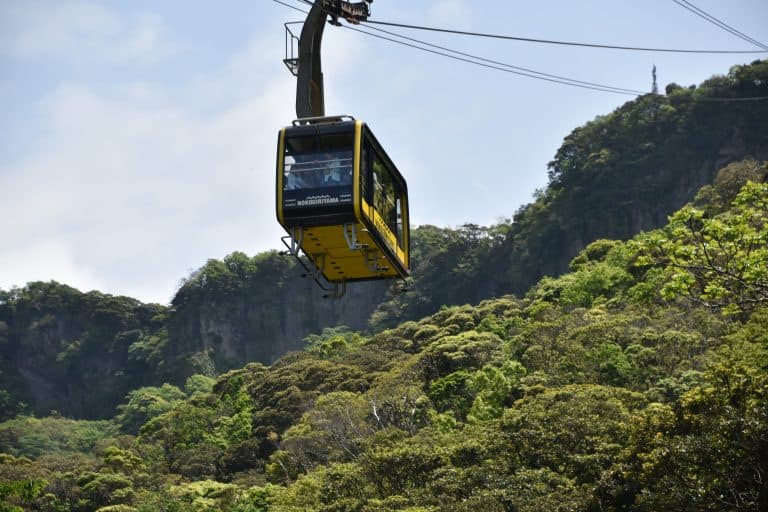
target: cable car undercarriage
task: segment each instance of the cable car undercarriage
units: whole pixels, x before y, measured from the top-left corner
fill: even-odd
[[[302,244],[304,233],[303,227],[297,226],[292,229],[290,235],[280,237],[287,250],[282,253],[294,257],[305,271],[302,277],[311,277],[315,282],[325,293],[324,298],[340,299],[346,292],[347,280],[329,282],[322,277],[328,260],[327,254],[323,253],[313,255],[313,257],[302,258]],[[373,273],[384,273],[390,268],[382,265],[381,260],[387,261],[377,249],[361,243],[357,240],[355,223],[347,223],[342,226],[345,240],[350,251],[359,251],[366,267]],[[391,293],[403,292],[407,290],[403,286],[399,286],[398,278],[392,278],[389,288]]]

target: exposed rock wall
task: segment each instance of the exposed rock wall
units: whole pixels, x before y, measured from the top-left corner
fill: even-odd
[[[144,362],[131,358],[130,347],[144,337],[163,329],[162,323],[152,319],[165,308],[157,305],[144,305],[134,299],[104,295],[95,292],[83,293],[61,284],[52,283],[32,283],[9,302],[0,307],[0,322],[7,326],[7,340],[0,348],[0,391],[11,390],[14,400],[13,407],[24,401],[35,414],[46,415],[55,410],[66,416],[81,418],[104,418],[114,415],[114,408],[130,390],[153,381],[154,371]]]
[[[169,341],[166,360],[187,369],[181,373],[199,370],[200,361],[211,361],[217,373],[255,361],[270,364],[286,352],[302,349],[302,339],[310,334],[321,332],[323,328],[344,325],[356,330],[366,329],[370,315],[387,296],[387,284],[380,282],[366,282],[349,284],[345,295],[340,299],[325,299],[321,290],[309,279],[300,277],[298,270],[293,269],[293,275],[288,275],[279,288],[270,289],[275,282],[264,282],[265,289],[252,295],[239,295],[232,297],[207,297],[174,309],[169,322]]]

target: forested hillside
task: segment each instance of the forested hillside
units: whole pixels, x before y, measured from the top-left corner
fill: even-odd
[[[170,307],[141,304],[130,298],[80,292],[58,283],[32,283],[21,289],[0,291],[0,420],[24,411],[44,415],[54,410],[71,417],[96,419],[109,417],[127,392],[141,385],[182,384],[190,374],[216,375],[255,360],[269,365],[286,352],[302,348],[306,337],[338,325],[370,333],[433,314],[443,306],[470,304],[509,293],[519,297],[544,276],[557,276],[568,270],[568,262],[590,243],[601,238],[626,240],[640,231],[663,227],[668,216],[693,198],[699,188],[711,183],[717,169],[750,156],[739,168],[757,177],[762,171],[760,161],[768,158],[768,102],[740,100],[768,95],[768,61],[756,61],[750,65],[733,67],[727,75],[714,77],[695,87],[666,86],[666,95],[648,94],[572,131],[549,164],[549,187],[536,193],[535,201],[518,209],[510,221],[488,227],[469,225],[452,228],[424,226],[413,229],[413,278],[409,292],[391,298],[381,284],[355,284],[341,301],[325,300],[289,259],[272,252],[249,256],[235,252],[222,260],[210,260],[184,280]]]
[[[115,405],[131,390],[165,377],[159,351],[167,341],[165,323],[168,308],[157,305],[143,304],[135,299],[105,295],[97,292],[83,293],[68,286],[56,283],[31,283],[25,287],[7,292],[0,291],[0,419],[5,420],[24,410],[46,415],[53,410],[78,418],[107,418],[113,414]]]
[[[129,394],[111,421],[75,421],[56,416],[38,419],[22,415],[0,426],[0,497],[6,510],[141,511],[470,511],[767,510],[768,504],[768,245],[768,167],[747,161],[727,166],[661,229],[640,234],[627,241],[599,239],[579,253],[563,276],[542,278],[521,298],[505,296],[470,305],[445,307],[430,316],[370,335],[337,327],[309,337],[304,350],[286,355],[270,366],[253,363],[214,378],[193,375],[184,386],[142,387]]]
[[[386,287],[379,282],[355,287],[343,302],[323,300],[311,282],[302,278],[293,261],[273,251],[252,257],[234,252],[222,261],[212,260],[186,280],[170,307],[142,303],[127,297],[116,297],[96,292],[84,293],[58,282],[31,283],[23,288],[0,292],[0,421],[11,418],[20,411],[42,415],[55,411],[69,417],[96,419],[108,418],[126,394],[137,387],[167,382],[181,385],[189,375],[198,374],[212,376],[252,361],[271,363],[284,353],[303,348],[303,338],[327,325],[344,324],[359,329],[366,328],[369,315],[385,297]]]
[[[393,325],[404,319],[415,319],[435,311],[440,305],[471,303],[503,294],[522,295],[543,276],[555,276],[567,271],[569,261],[592,241],[602,238],[625,240],[641,231],[663,227],[669,216],[693,198],[698,189],[711,183],[720,167],[750,157],[759,161],[768,159],[768,101],[742,101],[738,99],[768,96],[768,61],[764,60],[743,66],[734,66],[726,76],[716,76],[696,86],[667,85],[665,95],[649,94],[628,102],[611,113],[599,117],[574,130],[566,138],[549,165],[549,185],[537,193],[534,201],[518,209],[509,221],[490,227],[468,225],[453,229],[422,227],[415,234],[414,292],[383,304],[373,318],[375,324]],[[496,199],[503,204],[503,195]]]

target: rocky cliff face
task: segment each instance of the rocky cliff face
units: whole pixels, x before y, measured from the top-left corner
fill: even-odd
[[[82,418],[100,418],[113,416],[115,407],[129,391],[150,381],[153,373],[146,363],[132,356],[130,349],[147,336],[162,329],[162,322],[155,318],[165,308],[157,305],[146,305],[127,297],[114,297],[93,292],[82,293],[68,286],[52,283],[32,283],[0,305],[0,320],[6,327],[6,341],[0,348],[0,394],[7,389],[14,399],[5,407],[17,409],[19,402],[26,402],[34,414],[45,415],[54,409],[66,416]]]
[[[65,416],[90,419],[111,417],[128,392],[142,386],[171,382],[182,384],[189,375],[196,373],[216,374],[255,361],[270,364],[286,352],[302,349],[302,339],[327,327],[345,325],[357,330],[364,330],[371,314],[387,293],[385,283],[361,283],[349,286],[346,295],[340,300],[323,299],[319,290],[312,281],[302,278],[297,268],[281,257],[269,257],[263,272],[239,282],[238,293],[225,293],[213,286],[203,287],[190,299],[170,309],[157,305],[148,305],[129,298],[82,292],[58,283],[31,283],[25,288],[8,293],[0,291],[0,410],[0,421],[12,416],[27,404],[27,411],[44,416],[55,410]]]
[[[185,375],[196,371],[221,372],[255,361],[270,364],[286,352],[302,349],[305,336],[321,332],[323,328],[344,325],[356,330],[366,329],[371,313],[387,296],[387,284],[380,282],[366,282],[349,284],[345,295],[340,299],[327,299],[311,279],[301,277],[300,269],[288,262],[271,261],[271,272],[260,273],[235,293],[221,293],[211,288],[200,290],[193,298],[180,301],[171,311],[169,322],[169,341],[165,355],[165,360]]]

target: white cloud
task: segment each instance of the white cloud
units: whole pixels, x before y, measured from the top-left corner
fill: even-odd
[[[96,4],[85,2],[59,2],[43,0],[33,0],[26,2],[5,2],[0,9],[4,23],[3,47],[13,55],[22,57],[40,54],[68,52],[75,48],[82,39],[97,39],[109,36],[117,30],[120,24],[118,18],[109,10]]]
[[[29,244],[16,249],[4,249],[0,251],[0,288],[9,289],[14,286],[23,286],[30,281],[46,281],[55,280],[85,291],[96,289],[102,289],[104,282],[96,277],[90,270],[76,263],[69,245],[66,241],[53,238],[39,240],[30,240]],[[24,280],[20,281],[21,276]]]
[[[237,249],[250,254],[280,246],[281,230],[274,213],[274,162],[277,131],[294,118],[295,80],[281,64],[283,37],[262,32],[236,53],[222,57],[219,67],[194,68],[198,78],[186,76],[184,81],[154,82],[126,70],[119,82],[102,73],[100,83],[76,81],[54,84],[34,111],[35,137],[20,158],[0,162],[0,289],[49,278],[80,288],[132,296],[144,301],[169,302],[179,281],[209,258],[221,258]],[[0,53],[27,63],[43,57],[55,66],[77,59],[109,58],[114,51],[114,59],[155,58],[174,46],[165,37],[164,21],[157,16],[118,11],[92,1],[0,1]],[[345,49],[345,36],[328,36],[324,55],[345,54],[345,58],[326,59],[325,74],[339,81],[358,77],[348,72],[364,52],[360,45]],[[347,112],[333,85],[325,90],[330,108]]]
[[[159,17],[145,13],[141,13],[136,18],[134,26],[128,32],[127,37],[123,43],[123,51],[128,55],[146,55],[156,51],[160,46],[160,36],[163,24]]]
[[[434,23],[455,23],[465,21],[470,17],[472,11],[465,0],[439,0],[430,5],[428,13],[429,19]]]
[[[51,278],[72,284],[164,303],[170,300],[180,279],[211,257],[220,258],[238,249],[250,253],[279,247],[281,232],[274,215],[274,155],[277,130],[291,120],[294,84],[288,71],[264,77],[253,73],[253,61],[262,59],[264,53],[276,54],[268,43],[254,42],[250,49],[237,56],[208,82],[202,81],[177,95],[160,85],[148,83],[119,84],[109,96],[80,84],[61,85],[43,101],[41,118],[45,135],[36,143],[34,153],[0,169],[0,214],[4,247],[0,247],[0,261],[5,271],[0,276],[0,287]],[[199,102],[201,89],[219,100],[213,109]],[[35,264],[21,266],[23,259]]]
[[[95,2],[71,0],[30,0],[3,2],[0,6],[0,53],[17,58],[24,58],[44,56],[77,60],[90,60],[95,56],[102,60],[117,61],[128,58],[147,57],[154,59],[172,53],[172,48],[163,38],[164,25],[158,17],[147,13],[139,13],[129,16],[122,16],[115,10]]]

